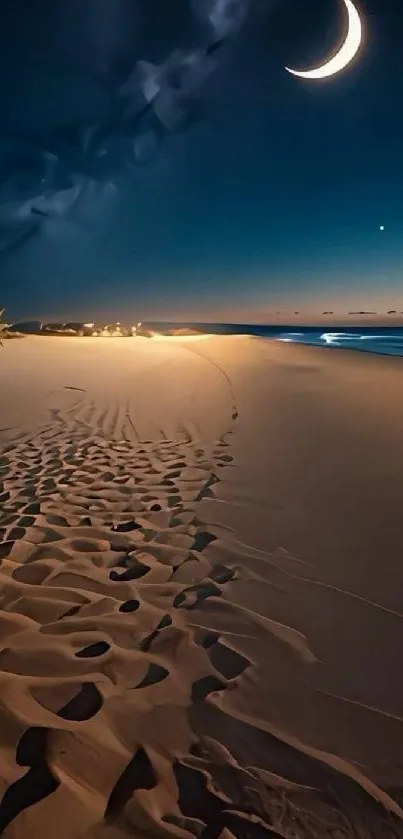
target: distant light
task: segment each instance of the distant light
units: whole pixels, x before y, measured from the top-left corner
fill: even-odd
[[[382,233],[385,229],[384,225],[380,225],[379,229]]]
[[[90,328],[90,329],[94,327],[95,324],[93,323],[85,323],[84,326],[86,328]]]

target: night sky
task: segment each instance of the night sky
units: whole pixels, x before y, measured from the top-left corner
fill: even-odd
[[[203,0],[2,0],[0,38],[0,300],[11,318],[124,318],[129,311],[136,319],[251,322],[287,321],[287,313],[299,310],[306,321],[328,309],[343,313],[352,309],[403,310],[403,6],[395,0],[355,0],[365,26],[364,46],[352,65],[336,77],[320,81],[300,80],[288,74],[283,67],[309,68],[323,62],[345,36],[346,12],[341,0],[249,0]],[[215,10],[214,25],[208,22],[208,13]]]

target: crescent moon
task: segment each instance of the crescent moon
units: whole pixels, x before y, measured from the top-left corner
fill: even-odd
[[[348,30],[346,38],[343,44],[337,53],[324,64],[317,68],[307,71],[299,71],[286,67],[285,69],[290,73],[295,76],[308,79],[319,79],[329,77],[338,73],[350,64],[358,52],[362,42],[362,24],[359,12],[351,0],[343,0],[348,12]]]

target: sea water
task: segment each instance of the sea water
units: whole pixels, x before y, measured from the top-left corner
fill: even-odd
[[[300,343],[304,344],[361,351],[385,355],[403,356],[403,328],[399,327],[363,328],[341,328],[328,327],[324,329],[311,329],[302,327],[297,333],[290,330],[284,330],[275,338],[283,342]]]
[[[286,343],[295,343],[333,348],[341,348],[385,355],[403,356],[403,327],[398,326],[378,327],[364,326],[360,327],[342,326],[306,326],[231,324],[171,323],[173,324],[152,324],[156,327],[181,327],[185,326],[209,333],[222,334],[246,334],[258,337],[270,339]]]

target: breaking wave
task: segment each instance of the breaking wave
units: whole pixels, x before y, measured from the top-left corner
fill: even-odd
[[[403,356],[403,328],[386,328],[373,333],[369,331],[362,332],[332,331],[308,330],[297,333],[291,332],[282,332],[276,339],[285,343],[301,343],[310,345],[332,347],[369,352],[386,355]]]

